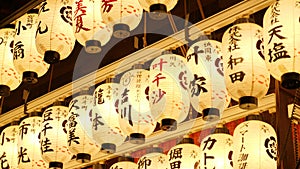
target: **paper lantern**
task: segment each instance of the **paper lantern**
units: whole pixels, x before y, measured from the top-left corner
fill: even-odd
[[[277,138],[276,133],[272,126],[260,120],[256,120],[257,118],[254,114],[247,117],[248,121],[242,122],[235,128],[233,136],[233,143],[234,141],[233,149],[234,153],[233,154],[233,159],[234,169],[238,169],[247,167],[253,169],[277,169]]]
[[[83,94],[72,99],[69,104],[68,125],[67,135],[68,141],[68,148],[70,152],[76,155],[76,160],[83,162],[89,162],[96,153],[100,151],[100,146],[96,144],[96,143],[92,138],[92,120],[89,115],[92,113],[93,105],[93,95]]]
[[[195,110],[203,114],[204,120],[216,120],[220,118],[221,114],[225,108],[229,105],[230,101],[230,97],[228,94],[225,83],[223,68],[223,62],[221,56],[221,43],[217,41],[205,39],[195,43],[191,46],[187,52],[187,64],[193,75],[193,76],[189,78],[189,92],[191,103]]]
[[[169,150],[167,155],[169,159],[169,164],[171,169],[177,168],[178,169],[184,169],[199,168],[200,157],[200,153],[201,151],[199,146],[195,145],[193,139],[189,138],[183,138],[180,143],[173,147]]]
[[[68,142],[69,138],[67,136],[67,127],[66,125],[67,123],[68,107],[59,105],[59,102],[55,102],[53,106],[46,109],[44,112],[42,116],[43,120],[42,125],[42,130],[40,136],[41,147],[42,157],[45,161],[49,163],[49,168],[63,168],[63,163],[67,162],[71,159],[72,155],[68,149]]]
[[[137,168],[137,164],[132,161],[134,161],[133,158],[129,157],[119,157],[118,160],[118,162],[113,164],[109,169],[135,169]]]
[[[74,0],[72,9],[73,9],[72,23],[73,27],[73,31],[77,40],[81,45],[85,46],[85,49],[87,53],[97,53],[101,51],[101,46],[105,45],[110,39],[112,34],[112,30],[104,23],[102,19],[100,10],[99,10],[101,6],[100,3],[102,1],[80,0]]]
[[[11,91],[15,89],[19,86],[21,82],[21,78],[20,76],[15,69],[13,63],[13,39],[15,34],[15,30],[14,29],[15,25],[9,25],[4,28],[0,28],[0,96],[2,96],[6,97],[10,95],[10,91]]]
[[[300,67],[297,65],[300,61],[300,44],[300,38],[299,40],[300,32],[300,25],[299,18],[300,14],[299,1],[293,0],[279,0],[269,7],[264,16],[263,23],[263,27],[264,51],[265,61],[273,77],[278,80],[281,81],[281,85],[285,88],[290,89],[294,89],[300,87]]]
[[[40,9],[38,19],[38,25],[36,35],[36,46],[37,50],[40,54],[44,55],[44,61],[50,64],[56,63],[60,60],[62,60],[68,57],[72,51],[74,47],[75,43],[75,37],[73,33],[72,22],[72,1],[68,0],[48,0],[43,2]]]
[[[106,0],[101,2],[101,13],[103,20],[106,24],[113,25],[113,36],[117,38],[125,38],[130,36],[130,31],[136,28],[139,24],[142,18],[143,10],[138,1],[137,0],[131,1],[133,0]]]
[[[146,154],[139,159],[137,163],[138,166],[137,169],[170,169],[169,161],[168,160],[168,156],[165,154],[163,154],[162,148],[156,147],[152,147],[154,148],[150,148],[147,150],[147,154]]]
[[[190,103],[188,91],[188,70],[185,59],[181,56],[174,54],[165,54],[158,57],[152,61],[150,68],[150,83],[149,98],[151,111],[156,120],[161,123],[161,130],[169,130],[171,131],[177,129],[177,123],[184,121],[187,117],[189,113]]]
[[[143,9],[149,12],[150,12],[149,15],[150,17],[156,20],[161,20],[163,19],[167,16],[167,12],[171,11],[175,6],[177,4],[178,0],[139,0],[140,5],[144,8]]]
[[[14,169],[18,169],[18,132],[19,126],[17,125],[13,125],[5,128],[4,129],[1,133],[0,137],[1,139],[0,151],[1,163],[1,168],[6,169],[4,168]]]
[[[94,97],[94,102],[95,106],[92,117],[93,119],[93,137],[97,142],[102,144],[101,148],[104,152],[113,153],[116,151],[116,147],[121,145],[125,140],[127,136],[122,132],[121,127],[119,123],[119,115],[115,107],[115,103],[120,95],[121,89],[121,84],[108,82],[100,85],[95,89],[93,97]]]
[[[16,25],[16,34],[14,38],[14,51],[13,55],[14,60],[13,62],[16,70],[20,75],[23,74],[23,81],[29,83],[33,84],[38,82],[37,78],[43,76],[48,70],[50,65],[43,61],[43,57],[37,52],[35,42],[35,38],[37,26],[38,10],[31,10],[26,14],[22,16],[17,20]]]
[[[116,102],[117,111],[119,115],[119,120],[120,126],[122,131],[130,137],[129,139],[131,143],[141,144],[145,142],[145,137],[150,135],[154,130],[156,126],[156,122],[150,111],[148,91],[149,91],[149,71],[142,69],[138,68],[131,70],[124,73],[120,80],[121,88],[121,93],[119,98]]]
[[[256,108],[258,103],[258,99],[266,95],[269,87],[270,79],[270,74],[267,69],[265,62],[263,58],[263,52],[261,48],[262,38],[262,29],[259,25],[252,23],[238,23],[242,20],[238,20],[236,24],[231,27],[227,29],[223,36],[222,41],[224,66],[225,78],[227,89],[231,96],[234,100],[239,101],[240,108],[247,109],[251,109]]]
[[[20,122],[19,126],[18,151],[18,168],[21,169],[26,169],[30,168],[35,169],[44,169],[48,168],[48,163],[47,163],[42,159],[39,139],[39,135],[42,130],[42,118],[38,116],[33,116],[25,119]]]
[[[229,133],[228,129],[223,127],[224,128],[218,127],[214,132],[214,133],[207,136],[201,141],[200,148],[201,149],[200,156],[200,166],[205,167],[203,168],[226,169],[232,169],[233,167],[232,154],[233,156],[233,138]]]

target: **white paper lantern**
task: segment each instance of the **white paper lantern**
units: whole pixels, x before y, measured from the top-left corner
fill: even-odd
[[[38,25],[36,35],[36,45],[37,49],[40,54],[44,55],[44,61],[50,64],[56,63],[60,60],[62,60],[68,57],[72,51],[74,47],[75,43],[75,37],[73,33],[72,22],[72,0],[48,0],[43,2],[40,9],[38,19]]]
[[[263,52],[261,48],[262,40],[262,29],[259,25],[252,23],[239,23],[227,29],[223,36],[222,40],[223,54],[223,59],[225,64],[224,68],[226,85],[228,91],[234,100],[239,101],[240,108],[247,109],[252,109],[256,107],[259,99],[266,95],[269,87],[270,79],[270,74],[267,69],[265,62],[263,58]]]
[[[73,31],[77,40],[81,45],[85,46],[85,50],[89,53],[97,53],[101,51],[101,46],[105,45],[110,39],[112,34],[112,30],[104,23],[102,19],[100,10],[101,6],[100,1],[84,0],[74,0],[72,9],[73,9],[72,23],[73,27]]]
[[[144,10],[150,12],[149,15],[152,18],[156,20],[160,20],[164,19],[167,15],[167,12],[171,11],[175,6],[177,4],[178,0],[139,0],[140,5],[142,6]]]
[[[130,157],[119,157],[118,160],[118,162],[113,164],[109,169],[137,169],[137,164],[132,161],[134,160]]]
[[[20,75],[23,74],[23,81],[29,83],[37,83],[38,79],[36,78],[43,76],[48,70],[50,65],[43,61],[43,57],[37,52],[35,43],[35,39],[37,27],[38,10],[32,10],[27,13],[19,18],[16,23],[16,34],[14,38],[14,65],[16,70]]]
[[[168,157],[165,153],[164,155],[163,152],[161,148],[157,147],[153,147],[153,148],[148,149],[146,154],[139,159],[137,163],[138,166],[137,169],[170,169],[169,160],[168,162]]]
[[[17,125],[13,125],[5,128],[1,133],[0,151],[1,163],[1,168],[4,169],[18,169],[18,139],[19,133],[18,135],[19,126]]]
[[[221,43],[217,41],[213,40],[202,40],[192,45],[187,52],[187,64],[193,75],[194,76],[189,78],[189,93],[192,106],[200,113],[203,113],[204,120],[215,120],[220,118],[224,109],[229,106],[230,100],[230,96],[229,96],[226,88],[223,70],[223,62],[221,58]]]
[[[151,113],[149,103],[149,95],[146,94],[149,90],[149,71],[142,69],[134,69],[124,73],[120,80],[121,88],[121,93],[119,98],[116,102],[117,111],[119,115],[119,120],[120,126],[122,131],[131,137],[129,138],[130,142],[138,144],[144,143],[146,137],[150,135],[154,130],[156,126],[156,122],[154,118]]]
[[[246,168],[257,169],[277,169],[277,138],[276,133],[272,126],[262,121],[258,120],[250,120],[239,124],[234,130],[233,139],[234,143],[233,147],[234,147],[233,159],[234,169]]]
[[[30,168],[35,169],[44,169],[48,168],[48,163],[43,160],[41,156],[41,152],[39,139],[39,135],[42,130],[42,117],[37,116],[33,116],[25,119],[20,122],[19,127],[18,149],[18,168],[21,169],[26,169]]]
[[[200,166],[211,169],[232,169],[233,167],[232,157],[233,153],[233,138],[229,133],[214,133],[209,135],[202,140],[200,146],[201,151],[200,154]]]
[[[143,10],[138,1],[136,0],[106,0],[101,2],[101,14],[104,22],[107,24],[113,25],[113,36],[117,38],[125,38],[130,36],[130,31],[136,28],[139,24],[142,18]]]
[[[71,100],[69,104],[68,125],[68,130],[67,134],[68,142],[68,148],[71,153],[76,154],[76,160],[83,162],[89,162],[96,153],[100,151],[100,147],[92,138],[92,120],[89,115],[92,113],[93,105],[93,95],[83,94],[78,96]]]
[[[149,97],[151,112],[157,121],[161,123],[161,130],[169,130],[171,131],[177,129],[177,123],[184,121],[187,117],[189,113],[190,103],[188,91],[188,77],[187,73],[189,73],[187,68],[185,59],[181,56],[174,54],[165,54],[160,56],[153,60],[150,66],[150,80]]]
[[[64,106],[56,105],[56,103],[51,107],[46,109],[43,114],[42,116],[43,120],[42,125],[42,130],[40,136],[41,147],[42,157],[45,161],[49,163],[49,168],[63,168],[63,163],[67,162],[71,159],[72,155],[68,149],[68,145],[67,128],[66,124],[67,124],[68,107]]]
[[[263,26],[264,50],[265,61],[273,77],[278,80],[281,81],[281,85],[285,88],[290,89],[294,89],[300,87],[300,68],[297,63],[300,63],[300,38],[299,40],[300,32],[300,24],[299,20],[300,14],[299,0],[279,0],[269,7],[264,16],[263,22]]]
[[[200,158],[200,153],[201,151],[199,146],[195,145],[192,139],[190,138],[183,138],[183,139],[180,144],[177,145],[173,147],[169,150],[167,155],[169,160],[169,164],[171,169],[184,169],[199,168]]]
[[[121,145],[125,140],[127,136],[122,132],[121,127],[119,121],[119,115],[116,109],[115,104],[120,95],[121,89],[120,84],[116,83],[106,83],[102,84],[95,89],[93,97],[94,97],[94,102],[95,106],[92,117],[93,119],[93,137],[97,142],[102,144],[101,149],[106,152],[110,153],[114,153],[116,151],[116,147]]]
[[[10,95],[10,91],[14,90],[15,89],[19,86],[21,82],[21,78],[20,76],[15,69],[13,63],[13,41],[15,33],[14,27],[16,26],[12,25],[8,25],[7,27],[3,28],[0,29],[0,96],[4,96],[5,97]]]

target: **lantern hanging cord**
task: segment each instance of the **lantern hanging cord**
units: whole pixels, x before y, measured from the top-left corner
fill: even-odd
[[[201,15],[202,19],[205,19],[205,16],[203,8],[201,1],[202,0],[197,0],[197,2]]]
[[[51,70],[50,75],[48,88],[48,92],[52,91],[51,90],[52,79],[53,77],[54,65],[53,64],[49,65],[51,66]]]
[[[146,47],[147,45],[147,41],[146,36],[147,38],[146,34],[147,36],[147,22],[146,18],[147,18],[146,12],[144,12],[144,32],[143,43],[143,47]]]
[[[178,30],[175,23],[173,18],[171,12],[168,12],[167,17],[168,15],[168,19],[172,28],[174,33],[178,32]],[[182,46],[180,46],[180,50],[181,50],[183,56],[187,55],[186,54],[186,49]]]

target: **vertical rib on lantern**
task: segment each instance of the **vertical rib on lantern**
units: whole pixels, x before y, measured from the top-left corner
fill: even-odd
[[[34,83],[38,82],[37,78],[43,76],[48,70],[50,65],[43,61],[43,56],[38,53],[36,49],[35,40],[36,31],[37,27],[38,10],[32,10],[18,19],[16,23],[16,34],[14,38],[14,65],[19,74],[23,74],[23,82]]]
[[[171,11],[175,6],[177,4],[178,0],[139,0],[140,5],[142,6],[144,10],[150,12],[149,15],[152,18],[156,20],[160,20],[164,19],[167,15],[167,12]]]
[[[40,9],[38,19],[38,26],[36,34],[36,46],[39,53],[44,56],[45,61],[50,64],[56,63],[60,60],[62,60],[68,57],[72,51],[74,47],[75,43],[75,37],[73,32],[72,23],[72,1],[68,0],[48,0],[43,2]]]

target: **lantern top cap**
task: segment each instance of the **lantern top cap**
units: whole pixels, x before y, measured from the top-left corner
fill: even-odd
[[[229,134],[229,132],[228,128],[224,125],[220,123],[218,123],[218,124],[215,129],[214,128],[213,134],[221,133],[225,134]]]
[[[134,64],[132,67],[133,71],[135,69],[143,69],[143,64],[139,62],[139,63]]]
[[[84,86],[80,91],[80,95],[89,95],[89,87],[88,86]]]
[[[115,75],[113,74],[109,75],[108,75],[105,80],[105,83],[111,83],[115,82]]]
[[[192,138],[188,137],[189,138],[185,137],[183,138],[181,138],[183,139],[179,141],[178,144],[194,144],[194,140]]]
[[[246,121],[255,120],[263,121],[262,120],[262,116],[259,114],[251,114],[247,116],[246,117]]]
[[[149,153],[163,153],[163,149],[159,147],[150,147],[152,148],[148,148],[146,151],[147,155]]]
[[[30,117],[32,117],[39,116],[39,112],[37,111],[31,111],[33,112],[29,112],[28,115]]]
[[[134,162],[134,158],[133,158],[130,156],[121,156],[119,157],[118,158],[118,162],[128,161],[133,162]]]
[[[243,17],[236,19],[233,23],[234,25],[244,23],[255,23],[255,20],[252,18],[243,16]]]

